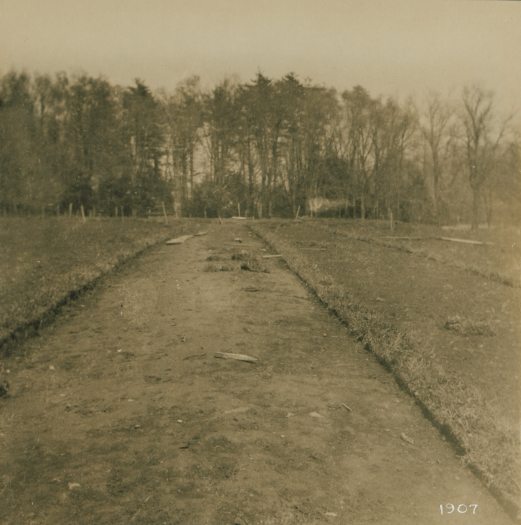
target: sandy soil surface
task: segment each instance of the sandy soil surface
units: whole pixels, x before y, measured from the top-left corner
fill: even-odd
[[[262,255],[266,247],[241,224],[211,225],[207,236],[194,238],[179,246],[157,246],[103,282],[99,288],[83,298],[8,361],[11,396],[0,400],[0,523],[8,525],[43,524],[209,524],[216,525],[287,524],[510,524],[502,510],[384,369],[348,335],[347,330],[312,299],[298,280],[276,259],[263,259],[270,273],[241,271],[231,255],[242,249]],[[258,357],[256,364],[215,358],[215,352],[234,352]],[[235,271],[209,271],[208,255],[235,266]],[[467,505],[467,513],[440,514],[440,504]]]

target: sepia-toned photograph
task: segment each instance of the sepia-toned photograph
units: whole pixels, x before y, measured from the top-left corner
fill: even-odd
[[[521,525],[521,1],[469,0],[0,0],[0,525]]]

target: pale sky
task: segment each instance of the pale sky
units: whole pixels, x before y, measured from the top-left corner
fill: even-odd
[[[154,88],[173,88],[183,78],[197,73],[208,87],[228,75],[236,74],[243,81],[250,80],[259,71],[277,78],[293,70],[302,80],[308,77],[315,82],[344,89],[360,83],[374,95],[421,96],[431,90],[459,93],[464,84],[477,83],[495,91],[499,102],[505,109],[521,107],[521,3],[492,1],[441,1],[257,0],[0,0],[0,74],[12,68],[50,74],[62,70],[72,73],[82,71],[96,76],[101,74],[116,83],[127,85],[138,76]]]

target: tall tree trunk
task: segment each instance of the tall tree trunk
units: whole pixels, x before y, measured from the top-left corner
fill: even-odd
[[[485,209],[487,225],[489,228],[492,224],[493,210],[493,194],[491,190],[490,189],[486,189],[485,191],[484,198]]]
[[[190,186],[190,190],[188,194],[190,201],[193,197],[194,183],[194,149],[193,145],[190,145],[189,154],[189,166]]]
[[[439,184],[439,168],[437,164],[433,165],[433,213],[437,223],[440,224],[438,196],[439,190],[438,188]]]
[[[252,157],[251,152],[251,146],[248,141],[247,156],[248,180],[248,193],[249,197],[248,204],[248,212],[255,216],[254,199],[254,166]]]
[[[479,204],[481,195],[480,189],[477,185],[472,188],[472,196],[473,200],[472,205],[472,219],[471,226],[472,230],[477,230],[479,226]]]

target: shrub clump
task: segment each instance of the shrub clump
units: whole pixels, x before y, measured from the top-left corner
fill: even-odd
[[[486,322],[477,322],[457,315],[448,318],[444,325],[445,329],[453,331],[464,336],[495,336],[494,332]]]
[[[246,271],[265,273],[269,273],[269,270],[260,262],[258,258],[251,253],[245,250],[241,250],[240,252],[234,253],[231,257],[232,260],[241,262],[240,267],[241,270]]]

